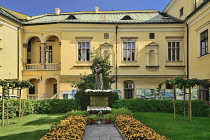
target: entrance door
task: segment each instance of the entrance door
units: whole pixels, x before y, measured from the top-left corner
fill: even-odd
[[[133,99],[134,93],[133,94],[134,90],[134,82],[132,81],[125,81],[124,84],[124,98],[127,99]]]
[[[57,92],[57,84],[53,84],[53,94],[54,96]]]
[[[125,99],[132,99],[133,97],[133,89],[128,89],[126,90],[125,88]]]

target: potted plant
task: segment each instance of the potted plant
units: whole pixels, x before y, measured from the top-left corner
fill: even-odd
[[[103,117],[103,118],[106,122],[106,124],[111,124],[112,119],[114,119],[114,115],[110,113],[111,114],[105,114]]]
[[[96,123],[94,122],[100,118],[96,115],[89,115],[88,118],[87,116],[88,122],[89,120],[91,125]]]

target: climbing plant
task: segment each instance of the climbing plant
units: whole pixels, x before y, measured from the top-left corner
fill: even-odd
[[[21,90],[25,88],[29,88],[34,86],[29,82],[27,81],[22,81],[15,79],[3,79],[5,80],[0,79],[0,85],[2,88],[2,126],[4,126],[4,107],[5,109],[4,99],[6,99],[6,101],[7,101],[9,97],[9,93],[10,89],[17,89],[19,92],[19,117],[20,119],[21,109]]]
[[[177,118],[175,117],[176,111],[176,106],[175,102],[176,98],[176,87],[184,91],[184,102],[185,100],[185,95],[188,94],[189,94],[188,107],[188,115],[189,121],[192,121],[192,111],[191,94],[191,88],[196,86],[205,85],[206,85],[210,82],[207,80],[202,80],[194,78],[192,79],[185,79],[182,77],[177,77],[174,79],[168,80],[159,84],[157,88],[159,92],[161,89],[163,84],[166,83],[167,83],[173,86],[174,92],[174,118]],[[188,89],[189,93],[186,93],[186,89]],[[184,103],[184,109],[185,107],[185,101]],[[184,116],[185,114],[185,108],[184,110]]]

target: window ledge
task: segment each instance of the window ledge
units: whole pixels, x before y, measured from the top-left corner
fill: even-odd
[[[122,66],[118,66],[121,67],[141,67],[138,65],[120,65]]]
[[[170,63],[171,62],[184,62],[182,60],[180,61],[168,61],[169,60],[165,61]]]
[[[165,67],[186,67],[183,65],[165,65]]]
[[[74,65],[74,67],[90,67],[92,65]]]
[[[145,66],[148,70],[150,68],[154,68],[158,69],[159,67],[159,65],[149,65]]]
[[[210,53],[207,53],[207,54],[197,57],[198,59],[206,57],[210,55]]]

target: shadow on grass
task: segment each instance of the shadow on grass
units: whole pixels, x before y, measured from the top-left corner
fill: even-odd
[[[60,117],[42,117],[36,120],[28,122],[25,124],[24,125],[24,126],[31,125],[37,125],[50,124],[54,122],[61,122],[59,121],[64,119],[64,117],[62,116],[58,116]]]
[[[6,136],[0,136],[0,139],[3,140],[39,140],[49,131],[47,130],[40,130],[38,131],[34,131],[21,133],[17,134],[13,134]]]

